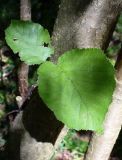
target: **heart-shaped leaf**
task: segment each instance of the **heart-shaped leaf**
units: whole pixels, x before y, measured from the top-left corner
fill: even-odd
[[[45,47],[44,45],[46,44],[47,46],[50,42],[50,37],[48,31],[45,29],[40,25],[39,24],[25,21],[19,21],[15,20],[11,22],[10,26],[6,29],[5,33],[6,37],[6,41],[7,43],[13,51],[15,53],[19,53],[21,60],[26,62],[28,64],[39,64],[45,61],[54,51],[54,49],[50,47]]]
[[[75,49],[65,53],[59,58],[57,66],[51,62],[46,62],[39,67],[38,72],[39,77],[38,81],[39,85],[39,93],[43,100],[54,113],[58,119],[66,124],[70,128],[78,130],[82,129],[85,130],[91,130],[101,132],[103,128],[102,126],[105,115],[108,109],[108,107],[112,99],[112,94],[115,86],[114,73],[114,68],[106,58],[100,49]]]

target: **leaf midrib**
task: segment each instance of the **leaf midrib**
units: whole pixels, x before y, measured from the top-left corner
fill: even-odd
[[[62,74],[65,74],[66,81],[67,80],[71,81],[69,82],[73,84],[71,85],[75,88],[74,89],[79,96],[80,100],[81,103],[80,102],[79,113],[78,111],[79,118],[78,119],[82,118],[81,117],[81,109],[82,109],[81,105],[82,103],[84,107],[84,108],[86,111],[87,116],[86,121],[89,121],[88,120],[88,116],[89,118],[88,113],[89,115],[88,111],[88,107],[84,101],[78,89],[77,88],[77,87],[74,83],[72,79],[68,78],[68,72],[67,72],[61,69],[63,68],[59,67],[60,70]],[[88,124],[87,122],[85,123]],[[69,75],[69,77],[70,77],[70,76]],[[78,123],[79,123],[79,122],[78,121]]]

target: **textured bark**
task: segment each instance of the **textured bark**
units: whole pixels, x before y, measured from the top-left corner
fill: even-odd
[[[56,50],[56,54],[52,57],[52,61],[55,61],[62,53],[63,52],[75,47],[80,48],[100,48],[105,50],[108,45],[110,39],[116,23],[118,15],[119,15],[121,8],[122,5],[121,0],[114,1],[108,0],[94,0],[92,1],[88,0],[84,2],[83,0],[82,1],[68,0],[62,0],[62,4],[61,4],[58,17],[56,22],[55,29],[55,33],[52,39]],[[88,159],[93,160],[100,160],[99,158],[97,159],[93,159],[96,157]],[[107,142],[104,139],[103,142]],[[99,146],[101,146],[100,142],[99,144],[98,142]],[[100,148],[103,150],[104,152],[104,148]],[[115,137],[117,138],[118,133]],[[88,156],[90,155],[86,156],[89,157],[92,155]],[[111,139],[112,141],[112,136]],[[112,145],[111,148],[112,150]]]
[[[75,37],[77,45],[77,47],[82,48],[82,47],[87,48],[87,47],[92,48],[96,47],[99,48],[106,49],[107,46],[109,41],[110,35],[111,34],[116,22],[117,17],[121,9],[122,5],[122,1],[118,0],[119,1],[104,0],[102,1],[98,0],[94,0],[87,9],[78,21],[80,22],[76,23],[77,29],[77,31]],[[122,100],[121,95],[122,97],[122,83],[120,79],[118,79],[119,75],[120,77],[120,72],[117,71],[117,81],[116,87],[115,91],[113,95],[113,100],[109,108],[104,124],[104,132],[102,135],[94,134],[87,154],[85,160],[108,160],[113,147],[115,143],[121,128],[122,120],[122,110],[121,106]]]
[[[19,92],[22,98],[22,103],[25,99],[26,94],[27,96],[28,88],[28,78],[29,66],[23,62],[21,62],[21,63],[18,70],[18,78],[19,88]],[[31,5],[30,0],[20,0],[20,19],[26,21],[26,20],[30,21],[31,19]]]
[[[58,58],[59,57],[66,51],[67,51],[76,47],[76,42],[75,44],[74,36],[76,32],[76,28],[74,25],[76,21],[79,17],[79,13],[84,11],[87,7],[89,4],[91,0],[87,0],[83,1],[79,0],[62,0],[61,3],[58,14],[56,22],[54,28],[54,30],[52,38],[52,45],[54,46],[55,50],[55,54],[51,57],[51,61],[55,63],[57,62]],[[55,143],[55,147],[56,149],[64,137],[67,133],[68,132],[68,128],[65,126],[62,130],[60,134],[59,134],[57,139]]]
[[[79,14],[79,17],[75,24],[75,31],[76,29],[75,38],[76,46],[79,48],[97,48],[106,49],[107,46],[111,36],[116,23],[117,17],[120,12],[120,5],[122,1],[120,0],[115,1],[109,0],[93,0],[87,7],[84,11]]]
[[[28,78],[29,66],[23,62],[21,62],[20,66],[19,64],[18,73],[18,83],[20,96],[22,97],[21,100],[21,102],[16,102],[22,104],[24,102],[25,98],[26,94],[27,96],[28,90]],[[21,105],[18,106],[21,107]],[[17,98],[16,100],[18,100]]]
[[[61,5],[60,8],[59,14],[55,28],[56,32],[54,35],[53,40],[56,39],[55,42],[55,49],[56,47],[58,53],[57,54],[53,56],[52,60],[54,60],[63,52],[70,49],[75,47],[82,48],[99,48],[106,49],[115,26],[118,15],[120,12],[122,4],[122,0],[114,1],[116,2],[109,0],[102,0],[104,1],[99,0],[87,1],[85,5],[83,3],[85,2],[81,1],[80,1],[75,4],[77,2],[73,0],[69,1],[63,0]],[[115,129],[116,128],[112,129],[116,131],[113,132],[113,130],[110,134],[106,134],[107,136],[107,140],[102,139],[102,141],[100,140],[94,142],[96,143],[97,147],[92,147],[92,151],[90,155],[88,154],[86,159],[93,160],[100,160],[100,157],[92,157],[92,154],[96,153],[98,155],[102,155],[102,156],[101,160],[105,160],[104,159],[103,155],[108,158],[119,132],[121,124],[119,122],[119,128]],[[105,146],[101,146],[101,142],[102,144],[103,142],[107,148],[109,143],[109,149],[106,150],[106,154],[104,148]],[[113,128],[113,123],[115,122],[115,126],[116,125],[115,121],[110,123],[111,128]],[[109,129],[107,125],[107,129],[106,133],[109,133]],[[98,146],[101,151],[96,150]],[[118,109],[119,111],[120,107],[118,104]],[[121,118],[117,121],[121,122]],[[115,135],[110,135],[115,132]],[[118,90],[118,84],[116,90]],[[93,138],[93,140],[96,139],[97,138]],[[83,7],[85,8],[81,7],[81,6],[85,6]],[[116,100],[114,100],[115,104]],[[119,112],[121,113],[121,109]],[[115,119],[113,116],[113,120]],[[112,117],[111,113],[110,114]]]
[[[10,160],[20,160],[20,148],[21,144],[22,136],[24,133],[24,127],[22,121],[22,111],[15,119],[13,123],[10,124],[9,135],[8,141],[7,148],[8,155]],[[23,62],[21,62],[18,69],[18,83],[20,96],[16,97],[17,103],[20,109],[23,103],[26,99],[28,91],[28,78],[29,66],[27,65]],[[31,20],[31,7],[30,0],[20,0],[20,19],[23,20]]]
[[[94,47],[101,48],[105,49],[108,44],[110,37],[111,34],[115,26],[118,14],[122,5],[120,0],[115,1],[105,0],[99,1],[101,0],[76,0],[78,1],[72,0],[62,0],[60,7],[60,8],[54,29],[55,32],[53,33],[52,42],[55,48],[55,53],[50,60],[54,61],[65,51],[78,47],[79,48],[92,48]]]
[[[80,0],[62,0],[61,3],[58,15],[54,28],[54,30],[52,38],[52,45],[53,45],[55,49],[55,53],[51,58],[51,60],[55,63],[60,55],[66,51],[76,47],[75,43],[74,36],[76,32],[76,27],[74,27],[74,25],[76,21],[79,17],[79,12],[83,12],[87,7],[91,0],[84,0],[86,1]]]
[[[25,20],[26,22],[26,20],[30,21],[31,19],[31,5],[30,0],[20,0],[20,18],[21,20]]]

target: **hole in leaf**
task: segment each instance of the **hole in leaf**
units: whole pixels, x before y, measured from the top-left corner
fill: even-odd
[[[48,47],[48,43],[44,43],[44,47]]]
[[[14,37],[13,41],[17,41],[19,39],[15,38]]]

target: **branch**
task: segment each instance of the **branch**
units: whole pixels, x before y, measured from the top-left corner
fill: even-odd
[[[27,21],[25,20],[30,21],[31,19],[31,5],[30,0],[21,0],[20,3],[20,19],[22,20],[24,20]]]
[[[18,70],[18,75],[19,91],[22,98],[22,102],[21,105],[25,99],[26,96],[28,91],[28,78],[29,66],[23,62],[21,62],[21,63]],[[20,16],[21,20],[26,20],[24,21],[29,20],[30,22],[31,18],[31,5],[30,0],[21,0],[20,3]]]
[[[99,48],[106,49],[107,46],[110,38],[110,34],[111,34],[115,26],[117,18],[122,8],[122,4],[120,0],[115,1],[107,0],[99,1],[94,0],[87,8],[82,16],[82,13],[81,16],[75,25],[77,29],[76,35],[75,36],[76,46],[80,48]],[[121,60],[117,65],[117,77],[116,75],[117,82],[115,91],[113,95],[113,100],[109,108],[104,124],[104,134],[100,135],[94,133],[92,139],[88,152],[86,156],[85,160],[108,160],[109,157],[113,147],[115,143],[121,128],[122,120],[122,106],[121,108],[122,100],[122,80],[120,77],[122,71]]]
[[[121,10],[122,4],[121,0],[115,0],[117,1],[111,0],[92,0],[84,11],[83,13],[82,11],[78,14],[80,15],[79,17],[76,21],[75,25],[74,25],[76,32],[74,36],[75,39],[76,47],[81,48],[100,48],[104,50],[105,50],[108,45],[113,32],[117,21],[118,16]]]
[[[63,52],[76,47],[77,48],[101,48],[104,50],[106,49],[108,45],[113,32],[117,21],[118,16],[122,7],[122,5],[121,0],[114,1],[108,0],[97,0],[77,1],[77,3],[73,0],[62,0],[56,24],[54,28],[55,32],[52,37],[54,48],[55,46],[56,53],[51,59],[54,63],[57,59],[62,53]],[[86,157],[90,157],[89,160],[100,160],[99,158],[91,157],[91,155]],[[101,143],[98,142],[99,146],[103,152],[104,154],[104,147],[101,146]],[[106,143],[106,140],[101,140],[105,143]],[[111,125],[113,129],[114,128],[112,123]],[[96,153],[96,149],[95,151],[91,153]],[[102,158],[101,160],[106,160]],[[117,138],[118,134],[115,137]],[[109,151],[108,156],[110,153]],[[111,139],[112,141],[112,136]],[[91,144],[92,146],[92,141]],[[99,151],[98,154],[99,156]]]
[[[116,67],[117,71],[116,72],[116,87],[113,95],[113,99],[111,104],[109,107],[109,109],[104,122],[104,132],[102,135],[94,134],[92,139],[91,144],[90,146],[85,160],[92,160],[90,159],[97,160],[108,160],[111,152],[118,136],[121,129],[122,121],[122,47],[121,49],[117,60]]]

